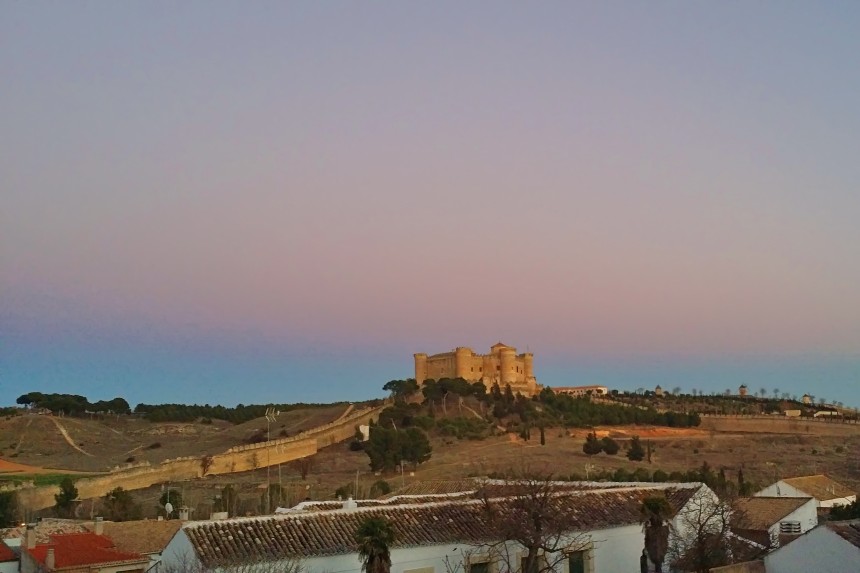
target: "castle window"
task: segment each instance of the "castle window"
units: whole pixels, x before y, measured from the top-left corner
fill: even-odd
[[[472,366],[470,369],[470,372],[474,372],[474,368]]]
[[[497,372],[501,371],[500,370],[500,366],[497,365]]]

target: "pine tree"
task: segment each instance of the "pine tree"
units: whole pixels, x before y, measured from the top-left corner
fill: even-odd
[[[645,457],[645,451],[641,443],[640,439],[638,435],[634,435],[631,441],[630,447],[627,453],[627,457],[632,461],[642,461]]]
[[[597,437],[595,432],[592,431],[587,435],[585,443],[583,445],[583,452],[589,456],[598,454],[603,450],[602,445],[600,441]]]

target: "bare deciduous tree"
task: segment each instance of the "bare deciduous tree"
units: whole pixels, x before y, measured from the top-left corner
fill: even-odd
[[[672,532],[667,559],[674,570],[702,573],[707,573],[713,568],[753,559],[767,552],[775,544],[773,539],[755,541],[736,535],[734,532],[748,528],[750,522],[746,514],[735,507],[732,499],[719,499],[709,491],[703,492],[699,491],[688,503],[684,511],[678,514],[675,527]]]
[[[548,573],[555,570],[569,554],[586,548],[587,538],[577,531],[579,524],[567,495],[559,491],[550,474],[544,475],[526,474],[522,478],[509,482],[503,489],[503,496],[494,498],[492,488],[484,488],[481,494],[482,509],[487,528],[485,535],[492,542],[483,542],[479,547],[504,563],[509,571],[521,571],[525,573]]]

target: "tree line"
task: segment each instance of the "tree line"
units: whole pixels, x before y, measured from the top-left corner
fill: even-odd
[[[219,405],[194,405],[172,403],[160,404],[151,404],[139,403],[132,412],[152,422],[193,422],[201,419],[205,422],[210,422],[215,419],[223,420],[235,424],[243,423],[264,416],[267,408],[274,408],[282,412],[303,408],[325,407],[329,405],[298,403],[294,404],[238,405],[234,407],[227,407]],[[90,402],[86,396],[71,394],[29,392],[17,398],[16,403],[31,408],[45,408],[52,412],[74,417],[84,417],[93,413],[116,414],[131,414],[132,410],[125,398],[119,397],[109,400]]]
[[[127,414],[131,411],[128,403],[125,399],[118,397],[111,400],[101,400],[91,403],[85,396],[70,394],[31,392],[18,397],[15,403],[28,407],[49,409],[53,412],[60,412],[72,416],[81,416],[91,413],[102,413]]]

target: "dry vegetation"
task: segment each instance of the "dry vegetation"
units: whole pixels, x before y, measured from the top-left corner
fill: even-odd
[[[810,423],[805,426],[773,424],[776,421],[705,419],[701,428],[683,428],[618,426],[594,428],[599,436],[611,436],[624,447],[633,434],[652,444],[652,462],[630,462],[623,454],[587,456],[581,451],[587,429],[546,428],[546,446],[533,436],[529,442],[509,433],[480,440],[433,439],[433,458],[413,472],[378,476],[369,471],[366,453],[350,451],[347,443],[330,446],[311,458],[306,479],[302,479],[300,462],[228,476],[209,476],[197,481],[170,484],[195,511],[192,517],[207,518],[216,497],[226,485],[233,485],[238,495],[238,513],[259,513],[266,480],[283,485],[282,505],[292,505],[304,499],[333,499],[336,488],[358,481],[360,495],[368,495],[373,483],[384,478],[394,488],[415,480],[494,475],[529,468],[550,468],[557,476],[584,475],[606,470],[647,468],[651,472],[658,469],[668,472],[693,470],[706,462],[716,471],[723,467],[729,480],[734,480],[741,467],[748,482],[765,484],[784,476],[826,473],[852,487],[860,489],[860,425]],[[154,463],[170,458],[222,451],[267,428],[264,419],[233,426],[216,420],[211,424],[152,423],[130,417],[93,420],[62,418],[58,420],[87,456],[65,442],[54,423],[44,416],[18,416],[0,421],[0,454],[8,462],[40,468],[58,468],[83,471],[103,471],[132,457]],[[345,411],[343,405],[286,412],[271,427],[272,439],[335,420]],[[155,516],[164,485],[133,492],[146,516]],[[82,515],[98,514],[98,501],[92,500],[81,504]],[[7,467],[5,476],[23,475],[27,467]],[[795,433],[774,433],[775,429]]]

